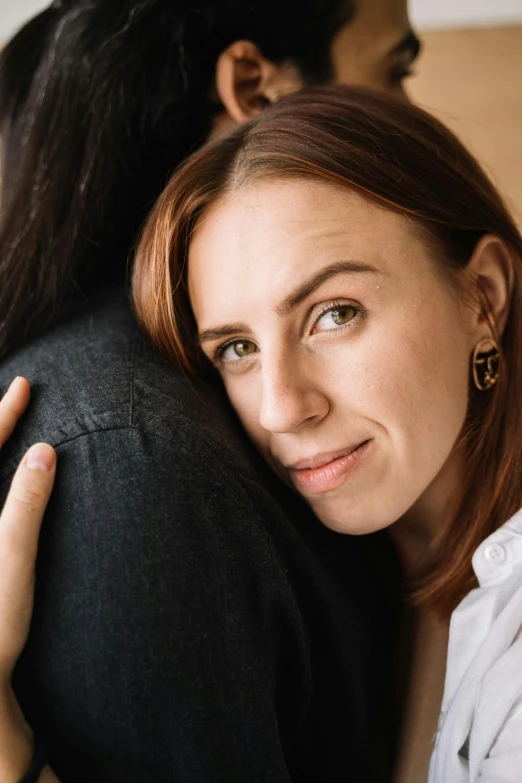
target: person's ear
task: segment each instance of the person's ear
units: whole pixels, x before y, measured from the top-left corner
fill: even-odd
[[[247,41],[236,41],[219,55],[216,67],[216,88],[217,96],[230,120],[236,123],[245,122],[263,111],[266,106],[277,101],[284,96],[300,89],[303,85],[296,68],[288,64],[279,65],[265,58],[260,50],[254,43]]]
[[[514,274],[512,253],[505,243],[497,236],[489,234],[481,238],[475,248],[467,268],[474,276],[482,302],[487,306],[489,314],[493,319],[499,336],[503,333],[509,312],[514,282]],[[479,333],[489,323],[483,306],[477,311],[475,327]]]

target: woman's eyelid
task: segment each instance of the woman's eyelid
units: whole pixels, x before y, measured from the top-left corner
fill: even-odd
[[[214,349],[212,353],[212,359],[215,363],[226,362],[230,363],[231,360],[224,360],[223,357],[227,350],[237,344],[242,343],[247,343],[255,345],[256,349],[253,353],[243,357],[237,356],[237,359],[233,360],[235,362],[244,359],[249,358],[259,351],[258,347],[253,340],[245,338],[237,337],[228,340]]]
[[[345,324],[337,326],[334,330],[340,329],[344,326],[346,326],[359,315],[363,314],[363,309],[361,305],[347,299],[338,299],[334,300],[330,300],[328,303],[324,302],[322,304],[312,307],[310,330],[313,333],[321,319],[326,315],[337,310],[344,309],[352,309],[354,312],[354,318]],[[324,332],[329,330],[319,330]]]

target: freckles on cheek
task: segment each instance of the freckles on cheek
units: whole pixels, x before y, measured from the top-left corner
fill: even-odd
[[[458,343],[458,336],[424,323],[418,326],[415,333],[406,335],[381,357],[383,372],[378,392],[381,399],[385,426],[398,443],[402,443],[415,465],[424,461],[428,464],[446,457],[457,439],[466,415],[468,391],[468,372],[465,355]]]
[[[367,341],[350,363],[353,372],[345,387],[350,386],[350,398],[362,414],[388,429],[401,428],[413,428],[426,419],[426,413],[431,407],[430,401],[434,396],[438,398],[444,397],[443,388],[447,386],[446,373],[440,374],[435,370],[437,362],[421,330],[415,340],[409,335],[395,336],[389,339]]]
[[[432,370],[425,358],[425,352],[422,347],[404,340],[369,340],[363,344],[350,361],[350,381],[353,393],[361,404],[370,399],[374,405],[379,400],[387,407],[392,400],[399,401],[404,395],[408,396],[411,392],[412,381],[424,379]]]

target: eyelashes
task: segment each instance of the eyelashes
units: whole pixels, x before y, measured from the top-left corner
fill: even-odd
[[[217,348],[214,354],[213,361],[216,363],[221,363],[225,362],[224,355],[227,350],[236,346],[245,346],[245,351],[241,357],[238,353],[236,359],[228,360],[234,362],[247,358],[258,352],[257,347],[253,341],[242,339],[235,339],[237,340],[232,340]],[[254,351],[248,351],[248,347],[252,346],[254,347]]]
[[[328,329],[323,330],[319,330],[319,333],[337,332],[353,323],[362,313],[361,308],[351,303],[335,302],[323,308],[323,309],[315,320],[313,327],[313,333],[318,333],[317,326],[327,314],[336,314],[339,319],[348,318],[345,323],[338,323],[334,321],[334,326]]]
[[[308,334],[313,335],[322,335],[337,334],[356,327],[360,321],[366,317],[365,311],[358,305],[352,302],[344,301],[334,301],[322,307],[314,316],[313,309],[308,320],[313,319],[312,325],[308,327]],[[254,341],[244,338],[232,339],[217,347],[212,356],[213,363],[217,366],[236,364],[240,362],[244,364],[260,351]],[[334,320],[333,327],[321,329],[317,328],[321,321],[331,314]],[[226,358],[226,354],[229,349],[236,350],[234,358]],[[343,324],[337,321],[347,319]]]

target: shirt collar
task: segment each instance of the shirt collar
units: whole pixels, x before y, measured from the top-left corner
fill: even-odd
[[[472,562],[473,569],[481,587],[486,587],[501,583],[510,576],[514,568],[518,563],[522,564],[522,508],[502,526],[482,542],[473,555]]]

